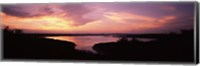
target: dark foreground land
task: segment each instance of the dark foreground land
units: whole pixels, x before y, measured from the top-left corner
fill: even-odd
[[[135,40],[133,36],[128,36],[133,39],[129,40],[125,37],[129,37],[127,36],[121,37],[121,39],[116,42],[101,43],[97,44],[92,48],[99,53],[95,54],[85,51],[81,51],[75,50],[75,46],[77,46],[72,42],[63,41],[57,40],[49,39],[37,37],[24,35],[19,31],[11,31],[7,29],[4,29],[3,38],[3,58],[6,59],[34,59],[55,60],[110,60],[114,61],[118,60],[125,61],[154,61],[175,62],[194,62],[194,41],[193,30],[184,30],[179,34],[173,33],[160,36],[162,37],[157,37],[156,40],[147,42],[143,42],[136,39]]]
[[[64,60],[62,59],[69,60],[67,59],[71,60],[75,59],[80,60],[90,59],[94,59],[94,56],[99,56],[86,51],[81,51],[75,50],[75,46],[77,46],[72,42],[62,41],[60,40],[48,39],[40,37],[28,36],[23,34],[19,32],[14,30],[10,30],[6,29],[3,34],[3,58],[6,59],[33,59],[50,60]]]
[[[131,38],[133,39],[128,41],[128,39],[124,38],[123,38],[116,42],[104,43],[100,43],[95,45],[93,48],[95,50],[104,56],[104,59],[122,60],[132,60],[143,61],[147,61],[151,60],[152,61],[156,61],[179,62],[194,62],[194,42],[193,31],[191,30],[186,31],[182,31],[182,33],[180,34],[168,34],[164,35],[159,38],[158,36],[156,40],[155,40],[147,42],[143,42],[133,38]]]

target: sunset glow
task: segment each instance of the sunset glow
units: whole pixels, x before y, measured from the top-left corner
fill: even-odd
[[[141,4],[135,3],[114,3],[116,4],[108,3],[97,3],[99,4],[91,3],[67,3],[65,4],[29,4],[7,5],[3,5],[2,7],[2,11],[0,14],[2,18],[2,23],[3,27],[8,26],[15,29],[21,29],[28,33],[154,33],[166,31],[176,31],[182,29],[188,29],[192,28],[193,24],[193,14],[194,8],[183,8],[186,7],[193,7],[195,3],[178,3],[180,4],[172,3],[168,4],[152,3],[139,3]]]
[[[24,4],[20,3],[14,4],[2,4],[0,10],[1,29],[2,33],[3,45],[3,59],[29,59],[60,60],[85,60],[120,61],[145,61],[180,62],[195,63],[194,49],[196,44],[195,40],[198,39],[193,35],[196,35],[196,18],[198,13],[195,11],[197,6],[198,6],[197,2],[186,2],[95,2],[63,3],[40,3]]]

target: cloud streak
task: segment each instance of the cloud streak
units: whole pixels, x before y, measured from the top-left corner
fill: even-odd
[[[31,32],[38,33],[42,32],[53,33],[149,33],[156,32],[177,31],[181,29],[192,28],[193,28],[194,12],[194,3],[138,3],[86,3],[67,3],[65,4],[23,4],[3,5],[1,14],[2,18],[2,25],[8,25],[12,27],[13,28],[23,29],[27,32]]]
[[[31,18],[31,17],[48,16],[54,16],[61,17],[67,20],[69,19],[74,21],[74,24],[72,25],[78,25],[85,24],[87,22],[92,20],[93,19],[85,18],[84,19],[83,15],[90,12],[92,10],[89,10],[86,6],[85,8],[84,4],[29,4],[31,5],[24,4],[20,5],[22,4],[18,5],[4,5],[2,9],[4,13],[10,15],[18,17]]]

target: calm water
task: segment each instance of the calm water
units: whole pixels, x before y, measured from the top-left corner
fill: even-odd
[[[49,37],[45,37],[47,38],[61,40],[68,41],[72,42],[76,44],[76,49],[78,50],[82,50],[91,51],[95,53],[96,53],[92,48],[95,44],[105,42],[114,42],[118,40],[120,38],[108,36],[47,36]]]
[[[119,38],[110,36],[49,36],[45,38],[54,39],[68,41],[72,42],[76,44],[76,47],[74,47],[78,50],[83,50],[90,51],[96,53],[92,48],[95,44],[99,43],[108,42],[117,42],[115,41],[119,40]],[[154,39],[140,38],[135,38],[138,40],[144,42],[152,41]],[[127,38],[130,39],[131,41],[131,38]]]

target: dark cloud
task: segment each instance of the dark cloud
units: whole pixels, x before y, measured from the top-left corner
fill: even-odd
[[[28,5],[26,4],[22,4],[18,5],[3,5],[2,8],[2,12],[4,12],[6,14],[19,17],[29,17],[40,16],[44,15],[51,14],[53,13],[50,8],[44,6],[47,6],[45,5],[40,5],[34,4],[36,5],[32,4]]]
[[[28,17],[29,15],[29,13],[21,10],[22,8],[18,6],[9,5],[5,5],[3,6],[2,7],[2,12],[3,12],[9,15],[23,17]]]
[[[37,16],[52,15],[52,14],[54,15],[67,14],[64,17],[72,19],[74,21],[74,25],[80,25],[84,24],[93,20],[93,19],[84,18],[84,15],[92,11],[92,10],[87,7],[84,6],[84,4],[74,3],[75,4],[71,3],[67,3],[69,4],[27,4],[11,5],[3,5],[2,7],[2,11],[6,14],[19,17],[33,17]]]

